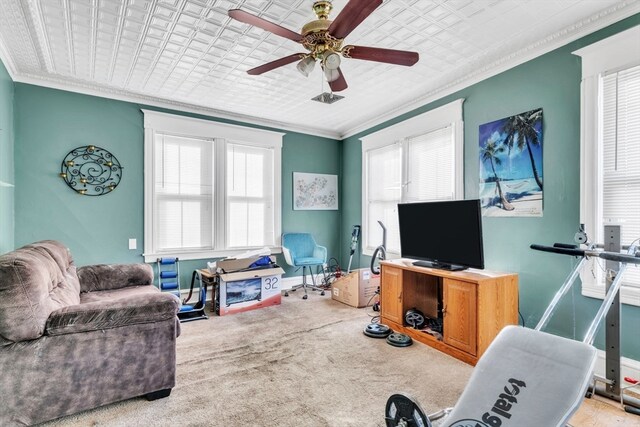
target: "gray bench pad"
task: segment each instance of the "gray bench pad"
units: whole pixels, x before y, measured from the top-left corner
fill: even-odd
[[[454,409],[441,425],[449,427],[491,427],[564,426],[581,403],[591,379],[597,356],[597,350],[591,345],[542,332],[515,326],[508,326],[502,330],[481,358]]]

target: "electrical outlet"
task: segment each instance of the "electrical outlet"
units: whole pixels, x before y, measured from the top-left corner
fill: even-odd
[[[129,248],[130,250],[134,250],[137,249],[137,239],[133,238],[130,238],[129,241]]]

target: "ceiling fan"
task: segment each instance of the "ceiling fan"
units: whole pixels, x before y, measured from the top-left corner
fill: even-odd
[[[303,26],[300,34],[247,12],[240,9],[233,9],[228,12],[229,16],[235,20],[255,26],[280,36],[302,44],[308,51],[307,53],[296,53],[248,70],[249,75],[258,75],[289,64],[298,61],[297,68],[303,75],[308,76],[315,66],[316,61],[320,62],[329,85],[334,92],[341,91],[349,87],[340,68],[341,56],[345,58],[366,60],[408,66],[414,65],[419,59],[418,53],[398,50],[370,47],[349,45],[343,46],[343,40],[378,7],[382,4],[384,0],[350,0],[334,21],[328,19],[333,6],[331,0],[318,0],[313,3],[313,10],[317,16],[317,20],[312,21]]]

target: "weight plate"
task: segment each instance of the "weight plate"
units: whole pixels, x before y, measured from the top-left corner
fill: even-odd
[[[405,313],[405,322],[409,325],[416,329],[420,329],[425,326],[426,320],[424,314],[419,310],[414,308],[409,310]]]
[[[367,336],[374,338],[385,338],[393,332],[388,326],[383,324],[372,323],[367,325],[364,329],[363,333]]]
[[[442,333],[443,329],[443,320],[441,319],[433,319],[429,318],[427,324],[428,322],[428,327],[433,331],[435,332]]]
[[[387,402],[385,412],[386,427],[410,426],[425,427],[431,427],[431,424],[427,416],[418,403],[411,396],[404,394],[395,394],[390,396]]]
[[[407,335],[403,334],[394,332],[389,335],[386,340],[388,344],[398,347],[407,347],[413,344],[413,340]]]

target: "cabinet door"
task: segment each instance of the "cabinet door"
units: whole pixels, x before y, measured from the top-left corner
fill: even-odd
[[[402,295],[402,270],[394,267],[383,266],[381,274],[381,302],[380,300],[381,315],[401,325],[403,324]]]
[[[477,324],[477,293],[476,284],[452,279],[444,279],[443,296],[444,313],[443,326],[443,339],[445,343],[476,356]]]

